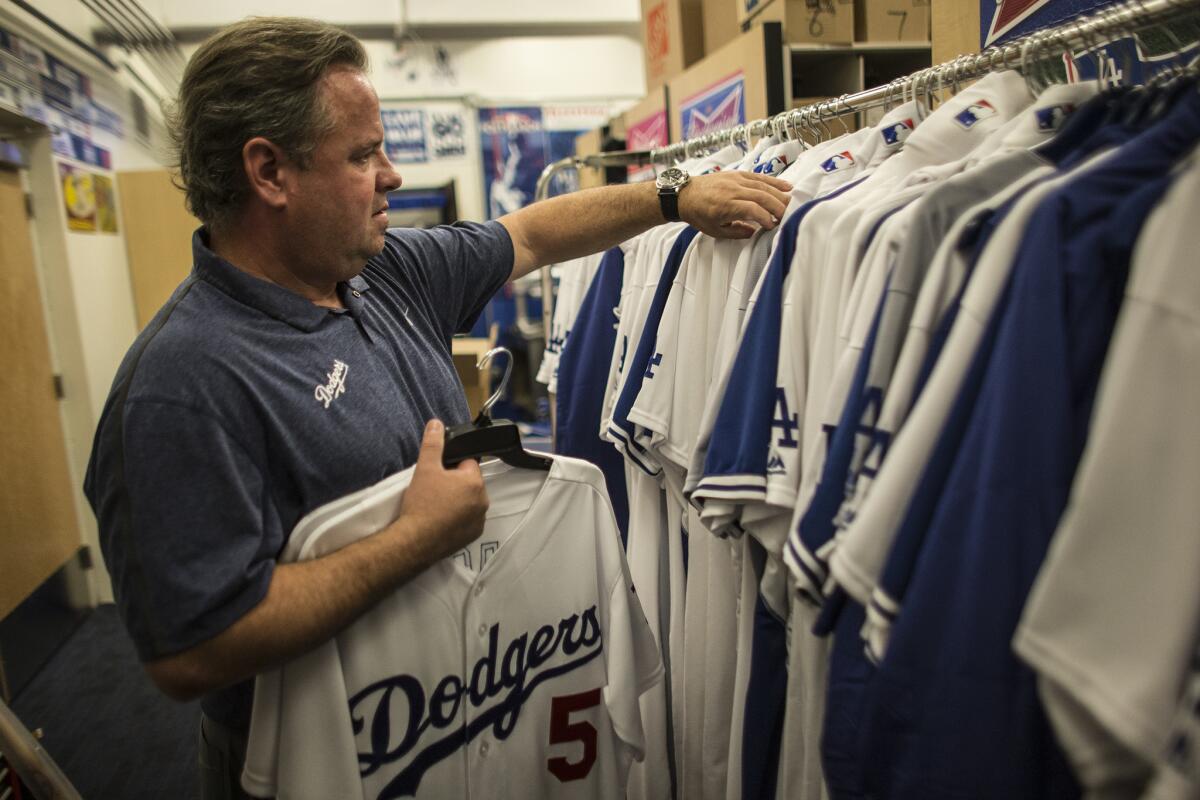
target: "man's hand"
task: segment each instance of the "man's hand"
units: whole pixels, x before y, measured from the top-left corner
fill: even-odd
[[[422,561],[432,563],[455,553],[481,535],[489,503],[478,463],[470,458],[448,470],[443,467],[444,425],[438,420],[431,420],[427,425],[411,483],[402,500],[401,513],[397,523],[406,529],[411,537],[410,543]]]
[[[780,179],[748,172],[732,171],[694,177],[679,193],[679,211],[681,219],[706,234],[718,238],[749,238],[757,229],[773,229],[782,217],[790,198],[791,185]]]

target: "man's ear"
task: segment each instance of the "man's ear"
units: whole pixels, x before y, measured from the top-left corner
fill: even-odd
[[[251,193],[273,210],[281,210],[286,207],[291,174],[295,167],[276,144],[263,137],[255,137],[245,143],[242,150],[243,166]]]

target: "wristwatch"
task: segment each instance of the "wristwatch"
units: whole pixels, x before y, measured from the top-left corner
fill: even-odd
[[[681,191],[690,181],[690,175],[684,170],[677,167],[671,167],[664,170],[657,176],[656,183],[662,214],[667,221],[680,221],[678,201],[678,196]]]

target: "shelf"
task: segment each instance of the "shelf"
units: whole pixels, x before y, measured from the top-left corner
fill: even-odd
[[[887,53],[909,53],[931,51],[931,43],[927,41],[921,42],[866,42],[849,44],[797,43],[787,45],[792,55],[802,56],[812,54],[826,55],[831,54],[864,54]]]

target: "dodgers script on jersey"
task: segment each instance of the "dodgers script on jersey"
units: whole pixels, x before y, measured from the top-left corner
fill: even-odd
[[[631,761],[642,758],[645,744],[638,698],[663,677],[659,654],[631,581],[600,470],[585,462],[556,456],[549,473],[488,463],[483,469],[491,503],[483,535],[469,547],[438,563],[397,590],[331,642],[258,678],[242,786],[253,795],[292,798],[605,798],[624,796]],[[298,524],[280,560],[286,562],[317,558],[382,529],[398,516],[412,468],[313,513]]]

